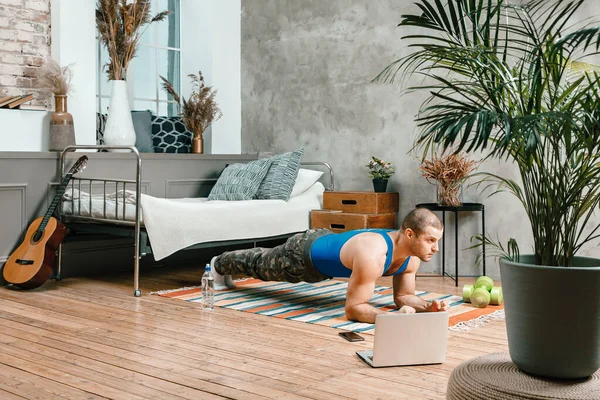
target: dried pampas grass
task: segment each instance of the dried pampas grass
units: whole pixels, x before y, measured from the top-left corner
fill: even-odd
[[[459,153],[455,153],[446,156],[438,157],[434,154],[431,160],[424,160],[420,167],[423,176],[428,182],[433,183],[432,180],[436,181],[438,185],[438,202],[443,205],[456,206],[460,206],[459,192],[461,183],[469,176],[469,174],[477,168],[479,162],[471,160],[467,157]]]
[[[164,11],[157,13],[154,17],[150,17],[150,0],[135,0],[131,2],[127,0],[98,0],[96,8],[96,23],[102,44],[106,47],[110,60],[105,66],[107,70],[109,80],[124,80],[130,61],[135,57],[138,47],[138,42],[143,33],[149,24],[163,20],[171,11]],[[144,31],[140,29],[145,26]]]
[[[61,95],[68,95],[71,89],[72,69],[71,71],[72,64],[65,66],[60,66],[53,58],[48,57],[42,65],[42,66],[38,68],[36,75],[37,81],[37,86],[44,89],[47,89],[56,96]]]
[[[204,132],[212,122],[216,121],[223,115],[215,100],[215,96],[218,91],[212,89],[212,87],[205,86],[205,81],[200,70],[197,76],[193,74],[187,75],[192,81],[192,92],[187,100],[179,95],[169,81],[161,75],[160,77],[163,82],[162,86],[165,91],[172,96],[175,101],[180,105],[180,114],[184,123],[188,129],[194,134],[194,138],[201,139]]]

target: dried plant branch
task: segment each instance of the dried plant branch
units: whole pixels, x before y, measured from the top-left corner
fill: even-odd
[[[68,95],[71,89],[72,69],[73,63],[62,67],[52,58],[48,56],[42,65],[36,72],[37,86],[41,88],[47,89],[56,96],[61,95]]]
[[[437,157],[437,155],[433,155],[431,160],[424,160],[420,167],[423,176],[429,183],[433,180],[438,183],[438,200],[442,205],[456,206],[460,205],[460,201],[458,197],[460,185],[479,164],[479,162],[471,160],[467,157],[459,153],[455,153],[441,157]]]
[[[154,17],[150,17],[150,0],[135,0],[129,4],[127,0],[98,0],[96,8],[96,22],[102,44],[106,47],[110,60],[105,66],[109,80],[123,80],[126,76],[126,72],[130,62],[136,55],[140,38],[149,24],[163,20],[171,11],[164,11],[157,13]]]
[[[194,135],[194,139],[202,139],[204,131],[209,127],[211,123],[216,121],[222,117],[222,113],[215,100],[215,96],[218,91],[212,89],[212,87],[205,86],[205,81],[200,70],[197,76],[193,74],[187,75],[192,81],[192,92],[188,99],[181,97],[169,81],[161,75],[160,77],[163,82],[162,87],[168,94],[172,96],[174,101],[180,105],[180,114],[185,125]]]

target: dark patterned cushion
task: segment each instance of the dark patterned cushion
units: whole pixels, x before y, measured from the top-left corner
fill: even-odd
[[[190,153],[192,134],[184,125],[180,117],[162,117],[152,116],[152,137],[155,153]]]
[[[227,166],[212,189],[207,200],[251,200],[256,193],[271,164],[271,159],[261,159],[245,164],[238,163]]]
[[[289,200],[298,172],[304,149],[300,149],[295,151],[282,154],[271,157],[272,162],[268,172],[261,184],[256,194],[256,199],[277,199],[286,201]]]
[[[104,145],[103,134],[105,128],[107,116],[107,114],[96,113],[96,144],[99,145]]]
[[[107,118],[107,114],[97,113],[96,114],[96,144],[99,145],[105,145],[104,139],[103,138],[103,134],[105,129]],[[101,152],[106,152],[109,150],[98,150]]]
[[[135,146],[140,153],[153,153],[154,151],[152,136],[151,112],[148,110],[143,111],[132,111],[132,116],[133,124],[136,135],[136,139]]]

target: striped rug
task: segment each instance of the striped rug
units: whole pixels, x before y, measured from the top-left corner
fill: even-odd
[[[312,284],[303,283],[265,282],[254,278],[236,282],[237,289],[215,292],[215,305],[219,307],[308,323],[328,326],[340,329],[370,334],[374,334],[374,324],[352,322],[346,319],[344,309],[347,286],[347,282],[343,281],[330,280]],[[491,320],[504,318],[503,306],[489,306],[485,308],[476,308],[468,303],[464,303],[461,296],[439,294],[417,290],[416,295],[426,300],[443,299],[450,303],[449,330],[464,330],[483,325]],[[391,287],[376,286],[374,295],[371,299],[370,304],[382,310],[392,311],[396,308],[393,302],[393,291]],[[201,291],[199,287],[154,292],[161,296],[191,302],[201,302]]]

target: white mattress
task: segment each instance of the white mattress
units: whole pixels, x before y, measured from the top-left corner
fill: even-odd
[[[164,199],[142,194],[141,199],[142,219],[151,242],[153,255],[157,261],[182,249],[198,243],[269,237],[303,231],[310,227],[310,210],[322,208],[322,196],[325,189],[321,182],[317,182],[305,192],[286,201],[280,200],[210,201],[205,198]],[[123,220],[123,205],[125,205],[125,220],[135,221],[135,193],[131,191],[122,191],[108,195],[106,201],[102,195],[91,195],[91,202],[89,193],[68,190],[64,195],[63,214],[98,218]]]

